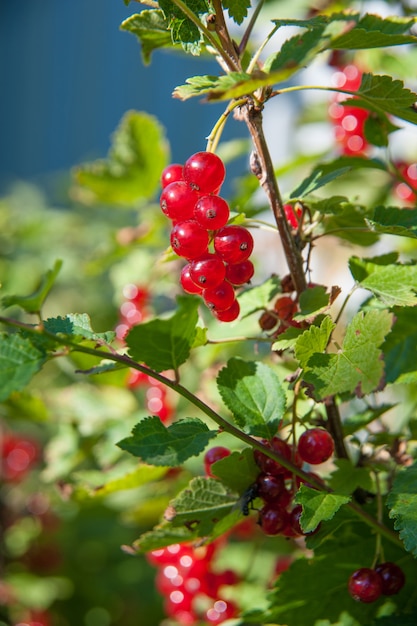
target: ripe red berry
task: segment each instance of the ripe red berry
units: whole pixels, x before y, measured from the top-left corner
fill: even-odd
[[[240,306],[238,300],[235,299],[232,305],[227,309],[223,311],[219,311],[213,310],[212,312],[215,317],[220,321],[225,322],[231,322],[237,319],[239,315],[240,311]]]
[[[233,304],[235,300],[235,295],[233,287],[228,281],[225,280],[215,287],[205,289],[202,294],[206,304],[212,311],[221,312],[230,308]]]
[[[272,504],[267,504],[261,509],[259,522],[262,529],[267,535],[276,535],[281,533],[287,526],[289,519],[289,513],[283,508],[275,508]]]
[[[204,457],[204,466],[206,475],[210,477],[216,477],[211,471],[211,466],[216,462],[230,455],[231,453],[230,449],[222,446],[215,446],[207,451]]]
[[[293,301],[291,297],[287,296],[282,296],[277,299],[274,304],[274,309],[280,319],[284,321],[290,321],[293,317],[297,310],[297,304]]]
[[[170,183],[178,181],[183,180],[183,166],[179,164],[174,163],[167,166],[163,171],[161,175],[161,184],[162,188],[167,187]]]
[[[292,228],[297,229],[299,225],[299,221],[302,213],[302,210],[299,208],[295,208],[293,205],[289,204],[285,204],[284,207],[285,214],[288,222]]]
[[[275,475],[261,473],[258,477],[256,482],[258,486],[258,494],[261,498],[267,502],[275,502],[278,497],[285,489],[285,484],[283,476],[273,476]]]
[[[329,432],[321,428],[314,428],[305,431],[300,437],[298,443],[298,452],[302,460],[313,465],[322,463],[328,460],[334,452],[334,442],[332,437]]]
[[[193,219],[175,224],[172,230],[170,239],[172,248],[175,253],[180,256],[189,259],[194,259],[204,254],[207,250],[209,239],[208,232],[202,228]]]
[[[190,263],[189,263],[183,267],[181,271],[180,278],[180,283],[182,287],[185,292],[190,294],[201,295],[203,290],[203,286],[197,285],[192,279],[190,275]]]
[[[281,475],[288,475],[288,470],[279,463],[258,450],[254,450],[254,455],[255,461],[263,473],[275,475],[276,476]],[[292,449],[286,442],[278,437],[274,437],[270,442],[265,440],[262,442],[290,462],[292,455]]]
[[[212,193],[218,190],[224,181],[225,175],[225,168],[223,162],[216,154],[208,152],[198,152],[189,157],[185,163],[184,168],[184,179],[190,184],[192,188],[198,191],[202,194]]]
[[[216,195],[207,195],[200,198],[197,202],[194,208],[194,219],[203,227],[209,230],[217,230],[225,226],[229,218],[230,212],[228,204],[224,199]]]
[[[214,237],[214,247],[216,251],[222,258],[225,262],[232,264],[240,263],[248,259],[252,252],[254,243],[252,236],[248,230],[242,226],[230,225],[219,230]]]
[[[226,278],[235,286],[239,286],[249,282],[254,274],[254,267],[252,262],[248,258],[247,260],[234,264],[228,264],[226,267]]]
[[[214,287],[220,284],[224,280],[226,272],[226,268],[222,260],[216,254],[206,253],[206,254],[190,262],[190,276],[193,281],[204,289]]]
[[[354,600],[366,603],[371,603],[377,600],[382,595],[382,580],[379,574],[375,570],[368,568],[360,568],[351,575],[348,582],[348,591]]]
[[[388,596],[397,594],[401,590],[405,583],[405,575],[401,568],[393,562],[384,562],[375,567],[375,571],[380,575],[382,582],[382,595]]]
[[[160,204],[162,212],[171,220],[184,220],[193,219],[195,205],[198,200],[198,194],[193,190],[183,181],[177,181],[169,184],[165,187],[160,197]]]

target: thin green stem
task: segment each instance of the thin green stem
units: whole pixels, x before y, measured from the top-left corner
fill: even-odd
[[[246,49],[249,39],[255,25],[256,21],[263,6],[265,0],[259,0],[259,1],[252,15],[249,23],[246,29],[239,45],[239,51],[241,55],[243,54]]]
[[[207,143],[206,152],[215,152],[223,131],[226,122],[231,112],[236,108],[245,104],[247,98],[238,100],[234,100],[230,102],[225,110],[216,122],[207,138]]]
[[[250,62],[246,71],[249,74],[254,70],[259,60],[259,58],[266,45],[268,44],[270,40],[278,29],[279,27],[277,24],[273,29],[268,35],[257,50],[253,56]]]
[[[208,29],[195,14],[189,8],[182,0],[172,0],[173,3],[183,12],[186,17],[192,21],[203,34],[212,47],[217,51],[220,56],[224,61],[229,69],[237,71],[239,68],[234,60],[229,55]]]

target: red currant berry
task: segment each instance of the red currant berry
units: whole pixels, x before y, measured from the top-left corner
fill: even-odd
[[[228,204],[224,199],[217,195],[208,195],[200,198],[194,208],[194,219],[203,227],[209,230],[217,230],[225,226],[229,218],[230,212]]]
[[[401,590],[405,583],[405,577],[404,573],[400,567],[394,563],[390,562],[386,562],[378,565],[374,570],[380,575],[382,582],[382,595],[388,596],[397,594]]]
[[[290,321],[293,317],[297,310],[297,304],[293,301],[291,297],[287,296],[282,296],[275,301],[274,305],[274,309],[280,319],[284,321]]]
[[[334,452],[334,442],[332,437],[328,431],[320,428],[314,428],[305,431],[300,437],[298,443],[298,452],[302,460],[313,465],[322,463],[328,460]]]
[[[171,220],[184,220],[193,219],[194,207],[198,199],[198,194],[194,191],[183,181],[171,182],[167,187],[165,187],[160,197],[160,204],[162,212]]]
[[[284,476],[288,475],[288,470],[279,463],[269,457],[261,451],[255,450],[254,455],[255,461],[263,473],[270,474],[275,476],[284,475]],[[275,436],[271,441],[272,442],[264,441],[262,442],[290,462],[292,455],[292,450],[288,443]]]
[[[293,531],[294,535],[303,535],[304,533],[301,527],[300,520],[303,511],[301,505],[297,505],[291,510],[290,514],[289,525]]]
[[[271,330],[277,325],[278,321],[277,315],[272,311],[266,310],[261,315],[258,320],[258,324],[263,331]]]
[[[167,187],[170,183],[183,180],[183,166],[179,164],[174,163],[167,166],[163,171],[161,175],[161,184],[162,188]]]
[[[348,591],[354,600],[366,603],[371,603],[377,600],[382,595],[382,580],[379,574],[375,570],[368,568],[360,568],[351,575],[348,582]]]
[[[202,291],[203,291],[203,287],[196,284],[192,279],[190,275],[190,264],[187,264],[182,268],[180,276],[180,283],[183,289],[187,293],[192,294],[201,295]]]
[[[225,279],[226,268],[220,257],[215,254],[208,253],[193,260],[190,264],[190,277],[195,283],[205,289],[208,288],[215,287],[221,283]]]
[[[204,457],[204,465],[206,476],[211,477],[215,477],[215,475],[211,472],[211,468],[212,464],[230,455],[231,451],[227,448],[222,446],[215,446],[207,451]]]
[[[224,181],[225,175],[225,167],[222,161],[216,154],[208,152],[198,152],[188,158],[184,166],[184,179],[190,184],[192,188],[203,194],[211,193],[217,191]]]
[[[237,606],[230,600],[225,601],[221,599],[215,601],[212,607],[207,610],[206,615],[207,624],[212,625],[218,625],[236,616],[237,614]]]
[[[288,524],[289,518],[288,512],[283,508],[276,508],[270,504],[266,504],[260,511],[260,518],[259,522],[262,529],[267,535],[276,535],[282,533]]]
[[[252,236],[248,230],[242,226],[230,225],[219,230],[214,237],[214,247],[216,251],[226,263],[235,264],[247,260],[252,252],[254,243]]]
[[[284,211],[288,222],[293,229],[298,229],[300,219],[302,212],[301,208],[296,208],[290,204],[284,204]]]
[[[225,280],[215,287],[206,289],[201,293],[206,304],[211,311],[216,313],[224,311],[230,308],[233,304],[235,300],[235,295],[233,287],[228,281]]]
[[[271,503],[276,501],[279,496],[285,489],[284,476],[273,476],[275,475],[261,473],[258,477],[256,482],[258,486],[258,495],[265,501]]]
[[[252,262],[248,258],[247,260],[234,264],[228,264],[226,267],[226,278],[235,286],[239,286],[249,282],[254,274],[254,267]]]
[[[410,163],[400,162],[395,165],[405,180],[397,183],[394,188],[395,195],[402,201],[413,203],[417,200],[417,163]]]
[[[207,251],[209,240],[209,236],[207,231],[203,229],[193,219],[175,224],[171,232],[171,244],[173,251],[178,255],[190,259],[194,259],[202,255]]]
[[[219,321],[226,322],[231,322],[237,319],[239,315],[240,311],[240,307],[239,302],[235,299],[232,305],[227,309],[223,311],[219,311],[213,310],[213,314]]]

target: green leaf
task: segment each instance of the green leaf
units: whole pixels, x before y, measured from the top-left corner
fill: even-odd
[[[233,414],[237,424],[247,432],[253,435],[270,439],[275,435],[284,412],[286,400],[285,392],[275,372],[268,366],[261,362],[246,362],[239,358],[232,358],[219,373],[217,379],[217,385],[221,396],[225,404]]]
[[[366,220],[372,229],[377,233],[394,235],[413,238],[417,238],[417,209],[378,206],[374,210],[373,215]]]
[[[248,14],[248,10],[251,6],[251,0],[223,0],[222,3],[224,8],[228,10],[229,15],[237,24],[241,24]]]
[[[199,54],[200,50],[201,34],[199,29],[193,21],[189,19],[177,5],[170,0],[160,0],[159,5],[168,20],[173,43],[180,43],[185,50],[193,54]],[[210,12],[210,8],[205,0],[185,0],[184,3],[196,16],[201,18],[203,15]]]
[[[392,488],[387,498],[387,505],[390,510],[389,517],[395,520],[394,524],[394,528],[399,531],[399,535],[402,540],[407,551],[411,552],[417,558],[417,462],[412,465],[398,472],[393,484]]]
[[[316,166],[308,177],[291,193],[290,198],[300,199],[312,193],[323,186],[331,182],[337,178],[353,170],[362,169],[376,169],[386,171],[386,165],[377,159],[369,159],[361,157],[349,156],[342,156],[328,163],[323,163]]]
[[[392,314],[385,310],[372,310],[365,313],[361,312],[354,317],[348,326],[343,345],[336,354],[325,354],[315,353],[308,359],[304,379],[314,387],[314,394],[317,398],[322,399],[335,394],[347,392],[354,392],[358,395],[366,394],[377,389],[381,384],[383,378],[384,368],[379,347],[390,330],[393,320]]]
[[[329,341],[335,325],[329,316],[326,316],[322,321],[319,327],[312,325],[299,336],[295,344],[295,355],[300,364],[303,369],[307,368],[309,359],[316,353],[321,353],[325,351]]]
[[[368,408],[361,412],[350,415],[343,420],[343,431],[346,436],[351,435],[362,429],[396,405],[384,404],[376,408]],[[384,344],[381,350],[385,355]],[[389,371],[389,368],[386,363],[386,370]],[[393,331],[388,336],[389,338]]]
[[[296,314],[295,318],[297,321],[306,320],[311,320],[318,315],[325,312],[330,306],[334,300],[334,297],[330,294],[326,292],[326,287],[319,285],[307,289],[301,293],[299,300],[300,312]]]
[[[417,310],[414,306],[413,308],[394,308],[393,312],[395,321],[393,328],[382,346],[386,367],[386,379],[388,383],[417,384],[417,362],[416,358],[417,350]]]
[[[289,326],[283,333],[279,335],[278,339],[272,344],[271,351],[281,351],[289,349],[293,349],[296,344],[298,339],[303,333],[305,329]]]
[[[93,162],[76,168],[74,174],[76,181],[80,187],[77,191],[79,197],[89,203],[97,202],[127,207],[132,207],[139,201],[152,198],[159,186],[161,172],[168,162],[168,146],[163,129],[155,117],[143,112],[130,111],[124,115],[112,138],[112,146],[106,159]],[[151,145],[153,150],[148,150]]]
[[[122,22],[121,29],[129,32],[138,37],[141,47],[143,60],[145,64],[149,64],[151,59],[151,55],[153,51],[159,48],[172,46],[172,40],[168,22],[164,17],[163,12],[159,10],[145,10],[140,13],[131,16]]]
[[[133,548],[139,552],[143,553],[164,548],[173,544],[189,542],[195,540],[197,537],[197,533],[189,528],[184,527],[175,527],[170,523],[165,521],[156,526],[151,530],[142,534],[133,544]]]
[[[285,41],[279,52],[275,53],[266,59],[263,70],[271,74],[287,69],[293,73],[309,63],[312,58],[322,49],[324,26],[321,25],[312,29],[296,35]],[[285,77],[288,78],[290,74]]]
[[[245,448],[242,452],[234,451],[228,456],[214,463],[211,467],[213,474],[222,481],[224,485],[233,491],[241,495],[245,492],[248,487],[255,482],[259,474],[259,467],[255,462],[252,448]]]
[[[18,334],[8,335],[4,333],[0,335],[0,401],[4,401],[14,392],[22,390],[29,383],[32,378],[42,367],[46,359],[46,355],[35,347],[28,338],[22,337]]]
[[[231,494],[220,481],[211,478],[201,477],[195,477],[191,481],[187,488],[181,492],[170,504],[165,514],[165,518],[175,527],[182,526],[188,527],[196,532],[198,536],[203,537],[210,535],[217,523],[223,518],[231,513],[233,508],[236,504],[236,494]]]
[[[372,492],[374,485],[368,468],[362,467],[355,467],[350,460],[344,459],[336,459],[334,462],[337,468],[331,475],[328,483],[331,489],[338,494],[349,495],[351,494],[359,487],[368,491]]]
[[[88,497],[92,498],[102,497],[125,490],[135,489],[136,488],[157,480],[163,477],[168,470],[164,467],[151,467],[148,465],[140,465],[133,470],[118,477],[108,476],[101,471],[99,473],[99,484],[95,485],[83,484],[84,480],[77,487],[77,499]],[[78,479],[79,474],[75,475]]]
[[[122,449],[141,459],[145,463],[152,465],[176,467],[180,465],[189,458],[200,454],[211,439],[217,436],[218,430],[209,430],[205,423],[196,418],[185,418],[165,427],[158,416],[152,416],[144,419],[135,426],[130,437],[124,439],[117,444]]]
[[[381,265],[378,261],[378,256],[374,259],[360,259],[357,257],[352,257],[349,261],[349,267],[353,276],[362,287],[370,291],[388,307],[397,306],[412,306],[417,304],[417,265],[387,264]]]
[[[351,242],[355,245],[366,246],[372,245],[379,240],[379,236],[370,229],[366,219],[368,214],[368,208],[358,204],[346,203],[335,208],[335,215],[328,215],[323,223],[324,233],[328,233],[336,236],[341,239]],[[340,207],[340,211],[336,211]]]
[[[135,360],[146,363],[150,367],[158,372],[171,369],[177,370],[188,358],[196,337],[197,330],[198,314],[199,299],[194,297],[180,296],[178,300],[178,310],[168,319],[156,319],[134,326],[125,338],[126,343],[129,349],[129,353]]]
[[[391,123],[387,116],[374,114],[367,117],[364,123],[364,135],[368,142],[379,147],[387,147],[389,143],[389,134],[399,129],[399,127]]]
[[[373,75],[368,73],[363,75],[361,84],[359,89],[356,93],[358,97],[355,100],[355,106],[359,106],[364,105],[367,109],[369,105],[376,110],[383,113],[387,113],[414,124],[417,124],[417,110],[414,106],[417,101],[417,95],[405,87],[401,80],[394,79],[390,76],[386,75]]]
[[[246,289],[238,295],[238,300],[240,305],[241,317],[247,316],[255,312],[267,308],[269,303],[277,294],[281,292],[281,282],[278,276],[273,275],[260,285]]]
[[[95,333],[92,328],[90,318],[87,314],[79,314],[68,314],[64,317],[51,318],[47,319],[44,323],[45,330],[52,334],[70,337],[75,341],[89,340],[96,341],[103,341],[109,344],[115,337],[115,332],[111,331],[100,333]]]
[[[351,497],[349,495],[321,492],[310,488],[302,484],[294,499],[295,503],[302,505],[303,511],[300,520],[301,525],[304,532],[309,533],[316,529],[319,524],[323,521],[331,519],[340,508],[343,505],[350,501]]]
[[[415,18],[403,18],[398,16],[383,18],[377,15],[366,14],[351,29],[340,35],[332,39],[328,46],[331,49],[366,49],[392,46],[417,43],[417,37],[408,34],[404,35],[415,23]]]
[[[57,260],[51,270],[48,270],[42,278],[38,287],[35,292],[27,296],[18,296],[14,295],[10,296],[4,296],[1,301],[3,306],[7,308],[11,306],[18,306],[29,313],[40,313],[43,305],[51,289],[62,266],[62,260]]]

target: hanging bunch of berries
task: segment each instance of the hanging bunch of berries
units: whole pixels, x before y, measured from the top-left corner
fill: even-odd
[[[202,623],[213,625],[217,625],[237,615],[237,607],[234,602],[225,599],[222,592],[224,587],[234,585],[239,581],[235,572],[231,570],[218,571],[214,564],[214,560],[221,545],[218,541],[208,545],[195,548],[189,544],[173,544],[164,548],[152,551],[147,556],[150,563],[157,567],[156,586],[158,590],[165,598],[164,606],[166,615],[182,626],[192,626]]]
[[[230,322],[238,317],[240,309],[236,295],[235,288],[249,282],[254,272],[253,263],[249,260],[254,244],[252,236],[247,229],[239,225],[227,225],[230,214],[228,203],[219,194],[225,175],[225,168],[221,159],[212,152],[199,152],[189,157],[183,166],[176,164],[169,165],[162,173],[161,182],[163,190],[160,199],[160,205],[163,212],[173,223],[170,240],[173,251],[188,262],[181,271],[180,283],[186,293],[201,295],[206,305],[219,321]]]
[[[333,98],[328,110],[330,118],[334,125],[335,139],[339,146],[342,153],[346,155],[361,155],[365,154],[369,146],[364,134],[364,129],[365,123],[369,116],[369,112],[365,109],[352,105],[345,106],[339,103],[346,101],[350,96],[344,93],[337,93],[335,97]],[[360,86],[362,78],[362,73],[356,65],[351,64],[337,70],[333,77],[333,82],[335,87],[348,91],[357,91]]]

